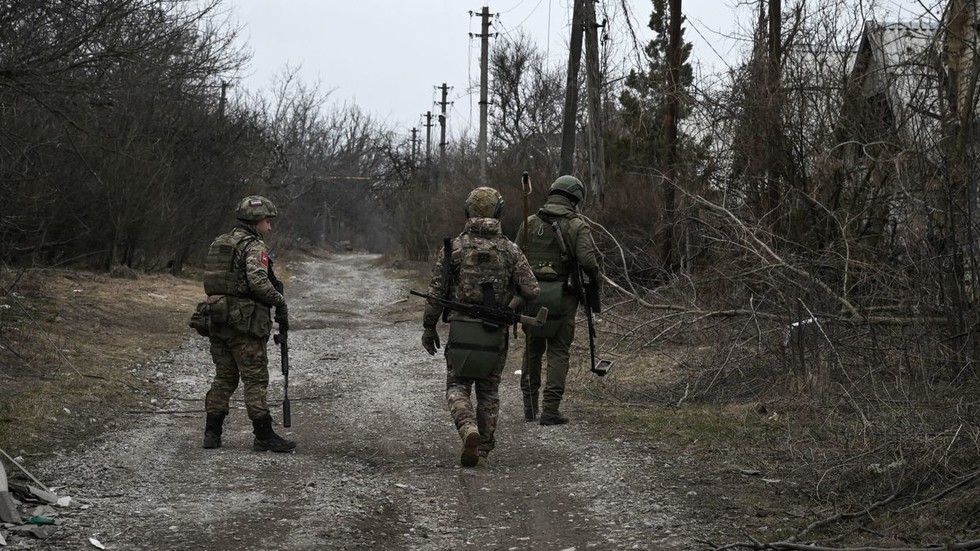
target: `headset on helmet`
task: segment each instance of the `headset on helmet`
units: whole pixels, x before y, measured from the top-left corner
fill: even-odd
[[[251,222],[258,222],[264,219],[278,216],[278,211],[275,205],[271,201],[264,197],[260,196],[248,196],[241,200],[236,209],[236,218],[240,220]]]
[[[576,177],[568,175],[563,175],[558,178],[551,184],[549,194],[550,195],[556,194],[564,196],[578,203],[584,202],[585,198],[585,188],[582,182]]]
[[[464,211],[467,218],[475,217],[490,218],[499,218],[501,214],[504,204],[504,200],[498,191],[489,187],[479,187],[470,192],[465,202]]]

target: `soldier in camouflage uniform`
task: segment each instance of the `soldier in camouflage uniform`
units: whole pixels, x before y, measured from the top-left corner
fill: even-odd
[[[497,308],[515,304],[513,298],[532,299],[538,294],[538,286],[524,256],[518,248],[501,233],[499,217],[503,206],[503,199],[495,189],[480,186],[470,193],[465,204],[467,221],[462,233],[452,241],[449,258],[441,254],[433,269],[428,294]],[[450,323],[450,333],[445,352],[447,363],[446,398],[450,412],[462,442],[460,461],[463,467],[473,467],[495,447],[495,431],[499,407],[498,391],[507,351],[508,341],[507,327],[491,327],[455,311],[442,318]],[[436,326],[444,307],[430,300],[424,312],[422,343],[428,353],[434,355],[440,344]],[[476,409],[471,402],[471,389],[476,386]]]
[[[254,435],[253,451],[287,452],[295,448],[295,443],[280,437],[272,428],[273,421],[266,400],[269,379],[267,345],[272,328],[271,306],[276,308],[275,320],[284,334],[288,329],[288,311],[281,284],[275,277],[267,248],[262,238],[272,228],[271,219],[278,214],[274,203],[261,196],[250,196],[243,199],[236,209],[237,225],[228,233],[220,236],[210,245],[205,266],[204,284],[210,315],[210,351],[216,370],[205,404],[207,415],[203,448],[220,448],[223,421],[229,410],[229,399],[242,380],[246,410],[252,422]]]
[[[539,419],[540,425],[555,425],[568,423],[568,418],[559,412],[569,365],[570,348],[574,338],[575,319],[578,302],[577,294],[570,284],[571,271],[578,265],[586,277],[596,288],[597,297],[600,281],[599,266],[591,236],[590,225],[577,213],[577,206],[585,200],[585,188],[577,178],[565,175],[558,178],[551,186],[547,202],[524,222],[528,227],[528,242],[524,243],[524,225],[518,230],[517,239],[540,285],[541,292],[537,300],[528,304],[528,314],[535,315],[539,307],[549,307],[548,322],[542,327],[525,327],[526,338],[526,364],[522,372],[521,385],[526,422],[537,419],[543,357],[547,354],[547,373]],[[595,304],[592,311],[599,309]]]

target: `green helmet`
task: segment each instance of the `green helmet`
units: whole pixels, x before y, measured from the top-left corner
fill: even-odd
[[[240,220],[252,222],[258,222],[264,219],[278,216],[278,211],[275,205],[271,201],[264,197],[260,196],[248,196],[241,200],[236,209],[236,218]]]
[[[585,195],[585,188],[581,181],[573,176],[567,175],[563,175],[556,179],[550,187],[549,195],[558,194],[565,196],[577,203],[584,203]]]
[[[470,192],[465,203],[465,213],[467,218],[475,217],[488,218],[499,218],[504,204],[503,198],[497,190],[489,187],[479,187]]]

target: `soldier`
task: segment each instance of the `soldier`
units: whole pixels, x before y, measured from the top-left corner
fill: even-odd
[[[236,209],[237,224],[230,232],[216,238],[209,248],[205,265],[204,286],[210,306],[210,352],[216,369],[215,376],[205,401],[207,415],[203,448],[220,448],[223,421],[229,410],[229,400],[241,380],[244,386],[244,396],[247,413],[252,422],[254,435],[253,451],[287,452],[295,448],[295,443],[280,437],[272,428],[273,421],[266,400],[269,378],[268,369],[267,344],[272,328],[271,306],[277,308],[274,319],[282,333],[288,332],[288,312],[281,285],[274,275],[272,261],[262,237],[273,228],[271,220],[278,214],[273,202],[261,196],[250,196],[243,199]]]
[[[445,251],[434,265],[428,295],[499,308],[505,305],[513,306],[518,302],[510,299],[518,297],[528,301],[538,294],[538,286],[524,256],[518,248],[501,233],[499,217],[503,207],[503,198],[494,188],[478,187],[471,192],[465,202],[466,223],[463,232],[451,242],[450,251]],[[463,467],[473,467],[495,447],[495,431],[499,407],[498,391],[508,346],[508,327],[492,327],[478,320],[453,312],[442,316],[451,325],[445,352],[447,363],[446,397],[451,415],[462,442],[460,462]],[[436,326],[444,307],[430,300],[424,311],[422,345],[430,355],[434,355],[440,344]],[[476,406],[475,411],[470,396],[473,385],[476,389]]]
[[[524,402],[525,421],[537,419],[543,355],[547,354],[547,375],[542,397],[539,424],[544,425],[566,424],[570,420],[559,411],[569,365],[570,348],[573,341],[578,295],[570,283],[573,270],[580,268],[595,287],[595,296],[598,297],[599,269],[589,224],[577,213],[577,208],[585,199],[585,189],[581,181],[571,175],[561,176],[551,185],[547,201],[537,212],[529,217],[518,231],[518,243],[523,250],[540,286],[540,294],[536,300],[528,304],[528,313],[533,316],[541,306],[548,307],[548,322],[542,327],[524,327],[526,335],[526,360],[520,383]],[[594,312],[599,307],[592,304]],[[522,242],[526,233],[527,243]]]

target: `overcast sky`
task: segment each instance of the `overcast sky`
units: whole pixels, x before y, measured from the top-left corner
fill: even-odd
[[[400,130],[421,126],[423,112],[438,112],[436,87],[444,83],[451,86],[449,116],[451,130],[478,124],[478,96],[480,40],[469,36],[480,32],[479,12],[485,4],[494,15],[492,32],[513,36],[520,28],[531,37],[555,64],[565,65],[572,0],[497,0],[492,3],[462,0],[228,0],[232,20],[242,26],[242,40],[254,56],[241,87],[253,91],[269,88],[274,76],[287,65],[301,68],[300,77],[307,84],[318,83],[325,90],[332,90],[332,101],[349,101]],[[687,18],[685,37],[694,44],[693,59],[707,69],[735,60],[742,46],[726,38],[748,27],[746,8],[735,9],[740,0],[685,0],[683,9]],[[650,0],[604,0],[610,18],[608,30],[616,38],[610,43],[620,52],[636,54],[626,23],[630,22],[642,46],[652,37],[647,25],[652,8]],[[905,18],[922,12],[915,0],[883,0],[892,17]]]

